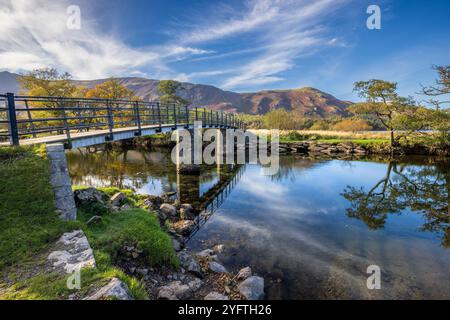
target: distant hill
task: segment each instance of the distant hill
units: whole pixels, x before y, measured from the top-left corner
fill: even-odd
[[[179,90],[178,95],[187,100],[192,102],[192,106],[206,107],[218,110],[234,111],[252,114],[264,114],[274,109],[283,108],[293,111],[301,115],[316,117],[325,117],[333,115],[345,115],[347,106],[352,103],[340,100],[329,94],[314,88],[305,88],[285,90],[268,90],[256,92],[240,93],[222,90],[214,86],[188,83],[183,83],[183,88]],[[136,95],[146,100],[155,100],[159,98],[159,94],[157,90],[159,80],[131,77],[125,78],[118,78],[121,84],[134,91]],[[16,80],[17,74],[6,72],[0,72],[0,93],[11,92],[17,93],[20,89]],[[91,88],[109,79],[98,79],[100,80],[78,81],[73,81],[78,85]]]

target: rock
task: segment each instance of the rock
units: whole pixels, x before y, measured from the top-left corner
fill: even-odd
[[[182,246],[180,242],[177,240],[173,238],[172,239],[172,245],[175,251],[178,252],[182,250]]]
[[[213,247],[213,251],[216,253],[223,253],[224,249],[225,251],[225,246],[222,244],[218,244],[220,245],[217,245]]]
[[[212,292],[211,292],[203,298],[205,299],[203,300],[228,300],[230,299],[226,296],[220,293],[214,291]]]
[[[187,271],[196,275],[200,277],[203,277],[200,264],[193,258],[188,254],[185,252],[181,252],[177,255],[180,259],[181,266]]]
[[[125,204],[120,207],[120,211],[126,211],[131,209],[131,206],[129,204]]]
[[[213,261],[210,261],[208,265],[210,271],[212,271],[216,273],[226,273],[227,271],[227,270],[224,266],[217,262]]]
[[[167,203],[165,203],[160,206],[160,211],[166,215],[166,216],[171,217],[175,217],[177,216],[177,212],[176,208],[172,205]]]
[[[127,196],[123,193],[121,192],[119,192],[115,194],[110,198],[110,201],[111,205],[119,207],[125,204],[128,200]]]
[[[99,202],[103,204],[107,203],[108,197],[104,192],[103,192],[94,188],[88,188],[84,189],[75,190],[74,195],[75,201],[78,206],[80,205],[84,205],[89,204],[95,202]]]
[[[239,292],[248,300],[259,300],[264,298],[264,279],[261,277],[255,276],[251,276],[239,284],[237,288],[238,288]]]
[[[186,236],[190,234],[195,225],[195,222],[192,220],[182,220],[177,222],[172,225],[173,229],[179,234]]]
[[[159,208],[163,202],[162,198],[157,196],[150,196],[152,195],[148,196],[147,197],[143,202],[141,206],[142,207],[146,209],[150,209],[154,210],[159,209]]]
[[[210,249],[206,249],[196,254],[196,256],[201,257],[212,257],[210,256],[214,255],[214,251]]]
[[[188,285],[190,289],[194,292],[198,290],[202,287],[203,283],[200,279],[196,278],[195,279],[189,282]]]
[[[136,271],[136,273],[142,276],[146,276],[149,272],[149,270],[145,268],[138,268],[134,271]]]
[[[96,215],[92,217],[85,223],[89,226],[97,223],[102,221],[102,217]]]
[[[180,210],[180,218],[183,219],[194,219],[196,215],[191,205],[182,204]]]
[[[110,282],[106,285],[98,290],[97,292],[90,296],[83,299],[84,300],[104,300],[113,298],[120,300],[133,300],[133,298],[129,292],[127,285],[117,278],[112,278]]]
[[[252,276],[252,271],[250,267],[244,267],[246,268],[242,268],[238,273],[236,277],[239,280],[244,280]]]
[[[174,281],[165,286],[161,287],[158,292],[157,299],[172,300],[186,299],[190,297],[192,293],[192,292],[188,285],[184,285],[179,281]]]
[[[61,246],[60,250],[54,251],[50,253],[47,259],[51,261],[55,270],[62,270],[68,273],[72,273],[76,270],[79,270],[86,267],[95,267],[96,265],[95,259],[93,255],[93,252],[85,235],[80,229],[75,231],[66,233],[61,236],[57,243],[57,245]]]

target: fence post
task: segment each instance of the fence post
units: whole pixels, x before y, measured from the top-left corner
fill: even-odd
[[[195,107],[195,121],[198,121],[198,109],[199,108]]]
[[[159,123],[159,132],[163,131],[162,130],[162,123],[161,118],[160,103],[158,102],[156,102],[157,106],[158,121]]]
[[[187,104],[185,107],[186,115],[186,128],[190,127],[189,126],[189,112]]]
[[[108,123],[109,132],[110,134],[109,139],[106,140],[108,141],[112,141],[113,139],[113,130],[114,126],[112,110],[111,104],[109,98],[107,101],[107,105]]]
[[[174,120],[174,128],[177,129],[177,119],[176,106],[177,105],[173,104]]]
[[[15,146],[19,146],[19,138],[18,131],[16,114],[15,101],[14,94],[12,93],[7,93],[8,112],[7,113],[8,126],[10,137],[10,144]]]
[[[68,123],[67,116],[65,108],[65,103],[64,105],[63,100],[64,99],[60,98],[60,107],[62,110],[63,122],[66,132],[66,136],[69,144],[71,143],[71,139],[70,130]]]
[[[136,101],[135,104],[134,108],[135,114],[135,121],[137,124],[138,130],[139,131],[135,132],[135,136],[140,136],[142,134],[141,125],[140,115],[139,106],[139,101]]]

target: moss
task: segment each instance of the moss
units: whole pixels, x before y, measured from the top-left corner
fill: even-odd
[[[0,226],[0,272],[5,267],[28,259],[54,241],[64,232],[76,228],[78,224],[60,221],[55,211],[53,193],[50,185],[48,160],[39,155],[41,149],[27,148],[0,148]]]

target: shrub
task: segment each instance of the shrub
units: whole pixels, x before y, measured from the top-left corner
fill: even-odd
[[[337,131],[368,131],[372,130],[372,128],[367,122],[367,121],[359,119],[345,119],[335,124],[332,128]]]

